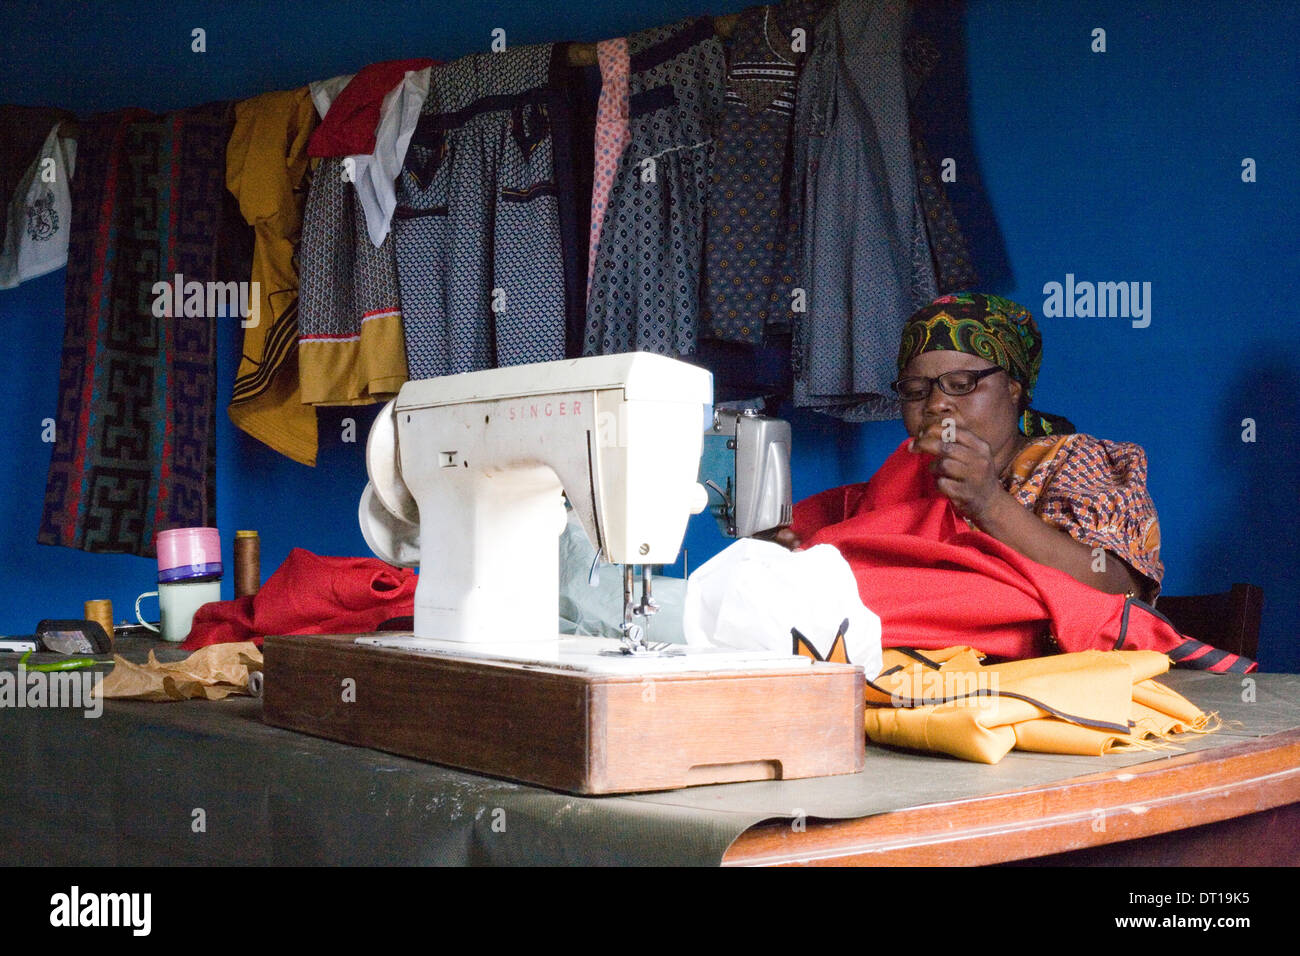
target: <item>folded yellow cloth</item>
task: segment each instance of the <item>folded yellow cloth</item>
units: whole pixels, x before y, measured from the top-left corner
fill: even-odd
[[[865,725],[868,738],[877,743],[945,753],[975,762],[996,763],[1012,749],[1074,755],[1096,755],[1132,749],[1148,749],[1180,732],[1212,732],[1211,719],[1185,698],[1152,679],[1170,669],[1169,657],[1154,651],[1087,651],[983,666],[980,653],[964,647],[922,651],[885,650],[882,673],[867,685]]]

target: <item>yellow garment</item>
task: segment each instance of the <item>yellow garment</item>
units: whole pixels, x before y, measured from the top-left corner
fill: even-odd
[[[1182,732],[1210,732],[1210,718],[1183,697],[1152,679],[1170,668],[1168,656],[1154,651],[1088,651],[982,666],[979,653],[963,646],[936,651],[909,652],[885,649],[882,673],[867,685],[865,725],[868,738],[877,743],[945,753],[976,762],[994,764],[1013,748],[1047,753],[1090,755],[1150,747],[1149,738],[1163,740]]]
[[[304,339],[299,343],[300,363],[300,378],[303,400],[314,406],[352,406],[384,402],[395,396],[408,378],[403,319],[400,310],[394,309],[385,313],[364,318],[355,339],[350,341]]]
[[[318,117],[307,86],[297,90],[270,92],[236,104],[234,128],[227,149],[227,187],[238,201],[242,215],[255,230],[255,241],[251,279],[259,291],[257,323],[244,329],[243,351],[228,412],[235,425],[275,450],[303,464],[314,465],[317,451],[316,410],[302,403],[298,377],[297,352],[298,325],[297,320],[298,279],[294,252],[300,237],[308,168],[307,144]]]

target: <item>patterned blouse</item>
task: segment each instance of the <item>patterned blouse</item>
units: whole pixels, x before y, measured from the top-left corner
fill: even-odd
[[[1108,441],[1080,433],[1031,439],[1012,464],[1005,485],[1018,501],[1043,519],[1086,545],[1102,548],[1124,561],[1144,581],[1139,597],[1152,602],[1159,592],[1164,569],[1159,556],[1160,536],[1157,512],[1146,487],[1147,461],[1144,450],[1136,444]]]

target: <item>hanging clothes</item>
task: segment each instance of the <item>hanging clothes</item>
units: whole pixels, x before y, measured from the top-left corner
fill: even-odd
[[[822,20],[800,83],[795,123],[794,200],[802,220],[802,280],[807,292],[807,313],[797,313],[793,350],[794,402],[855,422],[899,417],[898,402],[889,389],[901,329],[906,317],[936,296],[934,270],[916,184],[901,52],[908,19],[906,0],[864,0],[858,3],[840,3]]]
[[[235,426],[294,461],[314,466],[317,452],[317,425],[315,409],[304,404],[299,382],[298,332],[299,284],[296,259],[307,187],[308,166],[307,145],[317,117],[308,87],[268,93],[237,103],[235,125],[227,151],[226,184],[256,235],[251,280],[257,292],[258,318],[244,329],[243,346],[228,413]]]
[[[325,117],[333,101],[351,81],[355,74],[343,74],[323,80],[312,81],[308,86],[318,117]]]
[[[75,170],[76,140],[64,135],[64,127],[75,124],[58,123],[51,129],[40,151],[18,184],[8,208],[3,231],[3,246],[0,250],[0,289],[10,288],[66,266],[71,216],[70,182]]]
[[[158,116],[135,110],[96,115],[83,123],[78,150],[78,174],[72,182],[72,220],[66,290],[66,323],[60,372],[57,426],[38,541],[96,552],[122,552],[153,557],[155,533],[168,527],[215,525],[215,436],[216,372],[213,316],[205,305],[205,284],[230,278],[217,273],[221,245],[232,220],[223,183],[231,114],[230,103],[213,103]],[[181,276],[185,289],[172,288]]]
[[[19,185],[47,139],[49,133],[58,123],[70,124],[64,129],[75,127],[76,118],[73,113],[59,108],[4,105],[0,107],[0,208],[7,207]]]
[[[309,155],[320,157],[349,157],[351,181],[365,218],[369,242],[379,247],[390,232],[392,215],[396,206],[395,183],[428,92],[432,60],[420,59],[376,64],[360,71],[342,90],[332,91],[326,86],[313,96],[323,120],[309,146]],[[351,148],[368,144],[366,153]],[[351,95],[360,83],[362,93]],[[340,119],[339,110],[346,110]]]
[[[404,71],[395,85],[384,95],[374,139],[375,155],[325,158],[313,175],[304,218],[300,260],[299,353],[303,400],[313,405],[362,404],[388,400],[408,378],[394,239],[383,222],[384,238],[375,246],[363,194],[375,200],[374,190],[363,191],[362,180],[373,185],[373,174],[380,170],[375,156],[383,153],[395,177],[402,161],[394,158],[399,145],[403,158],[428,90],[429,67]],[[324,125],[329,122],[337,103],[353,85],[335,80],[313,86],[313,100]],[[355,111],[334,122],[337,137],[354,136],[346,126],[358,122]],[[356,76],[373,88],[376,72],[369,67]]]
[[[790,331],[794,317],[794,290],[798,268],[799,221],[790,214],[791,132],[799,74],[807,43],[811,41],[825,6],[824,0],[800,0],[794,3],[749,8],[740,14],[730,46],[725,105],[717,130],[710,182],[701,304],[701,337],[726,342],[760,345]],[[792,45],[792,37],[804,39]]]
[[[924,212],[926,229],[936,278],[936,288],[941,295],[979,287],[979,277],[963,232],[931,161],[924,141],[914,127],[912,142],[919,197]]]
[[[390,234],[392,217],[397,205],[395,182],[400,172],[429,87],[431,68],[427,67],[420,70],[408,72],[401,83],[384,100],[374,151],[369,154],[352,156],[355,167],[354,188],[365,220],[368,238],[372,245],[380,246]]]
[[[350,79],[348,83],[332,97],[329,112],[324,114],[309,143],[308,156],[318,158],[371,154],[375,153],[377,136],[385,101],[409,73],[426,71],[435,61],[426,58],[386,61],[366,66]]]
[[[564,152],[569,135],[562,78],[564,47],[537,45],[463,57],[436,71],[398,182],[394,228],[409,373],[412,379],[564,358],[570,295],[580,293],[581,260],[577,260],[570,159]]]
[[[631,138],[628,115],[630,56],[626,37],[600,41],[596,47],[601,80],[594,138],[594,162],[586,300],[590,301],[592,277],[598,252],[600,235],[619,162]]]
[[[691,355],[697,348],[704,222],[713,136],[723,103],[725,62],[710,18],[696,18],[630,35],[629,120],[632,139],[621,156],[603,222],[587,313],[585,353],[591,355],[643,350],[669,355]]]
[[[394,236],[388,235],[378,248],[369,241],[366,219],[353,184],[345,173],[344,158],[323,159],[313,176],[304,216],[300,251],[299,346],[299,372],[302,401],[313,405],[360,404],[384,401],[396,394],[408,376]]]
[[[923,123],[918,115],[918,94],[941,56],[934,42],[925,36],[913,34],[906,39],[903,49],[909,109],[909,125],[918,191],[935,273],[937,291],[942,294],[977,288],[980,283],[966,239],[939,178],[935,172],[926,143]]]

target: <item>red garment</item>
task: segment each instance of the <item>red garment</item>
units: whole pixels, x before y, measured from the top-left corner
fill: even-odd
[[[346,634],[371,632],[389,618],[412,615],[417,576],[411,569],[396,568],[374,558],[318,556],[302,548],[294,548],[255,596],[206,604],[195,613],[190,635],[180,648],[191,651],[215,643],[253,640],[260,646],[264,635],[303,634]]]
[[[425,58],[381,62],[364,67],[347,84],[330,105],[324,118],[313,134],[308,145],[308,155],[312,157],[331,157],[373,154],[376,144],[376,133],[385,96],[401,82],[408,71],[417,71],[433,65],[435,61]]]
[[[1050,631],[1061,651],[1145,649],[1167,653],[1175,664],[1218,672],[1245,673],[1257,669],[1255,662],[1183,636],[1158,612],[1139,600],[1100,592],[1053,568],[1041,565],[965,522],[948,499],[940,493],[928,468],[932,456],[909,452],[905,440],[869,482],[832,489],[796,504],[792,528],[806,547],[825,542],[837,547],[854,571],[863,603],[881,617],[883,646],[935,649],[964,644],[1003,659],[1033,657],[1047,652],[1041,637]]]

